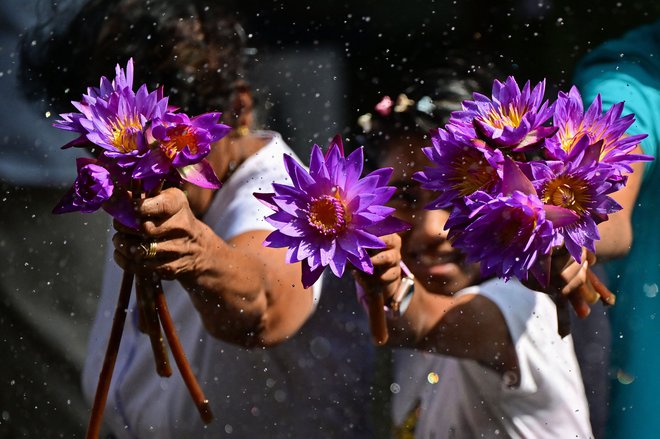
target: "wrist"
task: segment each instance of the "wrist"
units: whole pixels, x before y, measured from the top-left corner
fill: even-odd
[[[398,318],[406,312],[412,300],[414,293],[414,276],[409,272],[404,271],[404,275],[401,280],[400,284],[395,294],[386,301],[385,308],[388,316],[392,318]]]
[[[389,318],[398,318],[406,312],[414,294],[414,276],[403,262],[399,262],[402,270],[403,276],[400,280],[399,285],[393,295],[385,300],[384,310]],[[381,291],[367,292],[356,278],[356,292],[358,301],[367,309],[367,298],[368,294],[381,294]]]

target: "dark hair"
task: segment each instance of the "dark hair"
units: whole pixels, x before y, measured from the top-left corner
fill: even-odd
[[[125,65],[129,58],[134,58],[136,73],[136,84],[145,83],[152,89],[163,84],[171,103],[194,114],[212,110],[227,111],[237,82],[243,78],[244,68],[245,38],[243,30],[234,18],[224,13],[222,8],[213,4],[205,6],[198,0],[90,0],[69,20],[70,11],[51,11],[52,16],[25,36],[21,49],[21,78],[27,94],[33,98],[44,99],[58,111],[62,110],[61,106],[78,99],[87,86],[97,86],[101,76],[113,78],[115,64]]]
[[[402,81],[403,87],[390,94],[385,93],[374,100],[369,112],[359,117],[356,139],[358,144],[365,146],[365,155],[370,168],[376,168],[388,152],[386,147],[391,146],[390,139],[403,138],[413,136],[422,136],[445,125],[453,111],[460,110],[462,101],[473,99],[473,93],[478,92],[489,96],[492,86],[492,82],[498,75],[493,64],[487,61],[479,63],[471,62],[464,58],[452,55],[447,57],[442,66],[427,69]],[[374,107],[386,96],[393,100],[388,114],[383,114]]]

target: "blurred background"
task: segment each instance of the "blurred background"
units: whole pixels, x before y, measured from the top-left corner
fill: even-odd
[[[317,2],[285,0],[243,0],[232,5],[245,28],[252,51],[250,80],[267,110],[262,116],[262,126],[280,132],[305,161],[312,143],[325,145],[335,133],[350,134],[359,115],[374,109],[373,96],[398,93],[400,76],[413,75],[453,50],[468,50],[492,59],[505,75],[514,74],[520,82],[547,79],[547,95],[569,88],[574,65],[581,56],[600,43],[638,25],[660,18],[660,3],[653,0],[578,2],[567,0],[436,0],[355,0]],[[16,81],[18,40],[47,7],[35,0],[3,0],[0,4],[0,131],[0,289],[0,437],[83,437],[89,411],[79,392],[79,375],[86,348],[86,339],[95,309],[104,258],[104,238],[110,222],[104,213],[89,215],[70,214],[64,219],[49,212],[75,177],[75,152],[58,150],[68,137],[50,126],[55,116],[49,104],[26,102]],[[82,0],[67,2],[72,11]],[[142,82],[138,65],[135,82]],[[83,90],[70,92],[75,100]]]

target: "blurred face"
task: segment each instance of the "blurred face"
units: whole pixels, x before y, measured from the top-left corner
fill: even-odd
[[[397,209],[396,216],[412,224],[412,229],[402,235],[402,259],[417,278],[432,293],[448,295],[480,281],[478,264],[466,264],[461,252],[453,248],[447,237],[447,232],[444,228],[450,212],[442,210],[427,210],[423,208],[437,196],[434,192],[421,189],[418,183],[412,179],[412,175],[430,163],[420,149],[430,143],[421,136],[417,135],[409,138],[400,137],[390,140],[389,151],[380,165],[384,167],[392,167],[394,171],[390,184],[398,188],[389,205]]]

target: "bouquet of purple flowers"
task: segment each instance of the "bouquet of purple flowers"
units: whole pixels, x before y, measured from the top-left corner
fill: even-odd
[[[540,82],[532,89],[528,81],[521,90],[512,76],[504,82],[494,81],[491,98],[475,92],[473,101],[464,101],[461,111],[454,112],[445,127],[432,134],[432,145],[423,151],[434,164],[413,176],[426,189],[438,191],[439,195],[427,208],[451,210],[447,226],[449,238],[454,246],[466,253],[468,261],[480,263],[482,275],[526,280],[529,271],[542,286],[548,286],[552,251],[563,246],[576,261],[581,262],[583,248],[595,253],[594,242],[600,238],[597,226],[622,207],[609,196],[624,186],[633,162],[651,160],[651,157],[630,153],[646,135],[624,136],[625,132],[634,121],[634,114],[622,116],[623,103],[617,103],[603,114],[600,96],[584,111],[581,96],[575,86],[568,93],[560,92],[555,102],[544,101],[545,81]],[[605,303],[613,303],[614,296],[605,289],[599,291]],[[594,285],[601,285],[590,271]]]
[[[349,264],[359,270],[372,274],[374,268],[367,250],[386,248],[385,243],[377,237],[403,231],[409,228],[408,224],[392,216],[394,209],[385,205],[394,193],[396,188],[387,185],[393,170],[389,168],[378,169],[361,178],[364,162],[363,150],[359,147],[345,158],[342,140],[336,135],[324,156],[317,144],[312,147],[309,172],[289,155],[284,155],[284,164],[292,182],[292,186],[273,183],[274,193],[254,194],[259,200],[275,212],[265,219],[276,228],[267,238],[263,245],[277,248],[288,247],[286,258],[287,263],[301,263],[303,286],[308,287],[314,284],[328,265],[336,277],[341,277]],[[387,339],[387,332],[382,295],[378,295],[379,300],[368,301],[372,333],[377,344],[383,344]]]
[[[80,134],[77,138],[63,147],[82,147],[98,152],[95,158],[79,158],[77,162],[78,176],[70,189],[55,208],[53,213],[62,213],[75,211],[92,212],[103,209],[122,225],[139,230],[140,222],[136,216],[134,206],[135,200],[158,192],[164,184],[179,186],[185,181],[205,188],[219,188],[221,184],[210,165],[205,159],[211,149],[211,145],[229,133],[231,127],[218,123],[221,113],[208,113],[192,118],[170,106],[162,88],[149,92],[146,85],[141,85],[136,92],[133,88],[133,61],[129,60],[125,70],[117,66],[114,81],[102,76],[99,87],[90,87],[79,102],[72,102],[78,112],[62,114],[54,127]],[[207,401],[189,366],[170,317],[160,281],[152,276],[140,276],[135,282],[141,329],[150,337],[156,361],[157,372],[163,376],[170,376],[171,372],[160,329],[161,325],[179,369],[204,421],[209,422],[213,419]],[[120,342],[133,283],[133,274],[125,271],[103,367],[101,372],[86,438],[98,437],[104,407]],[[153,257],[154,244],[140,245],[144,258]]]

